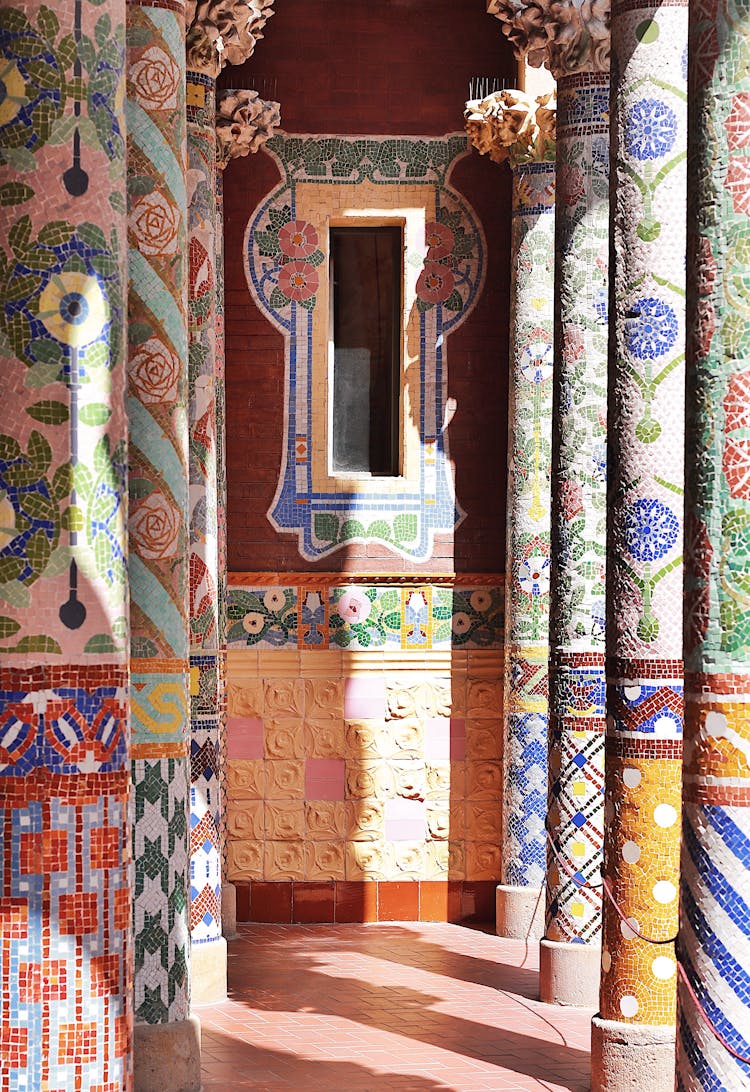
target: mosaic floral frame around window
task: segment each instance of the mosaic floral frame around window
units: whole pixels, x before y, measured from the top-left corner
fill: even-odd
[[[250,214],[244,248],[248,286],[259,307],[286,337],[284,443],[278,488],[267,517],[279,531],[297,534],[300,554],[312,562],[352,543],[378,543],[411,560],[430,559],[435,533],[451,533],[464,516],[455,496],[446,434],[447,360],[445,337],[466,319],[482,288],[487,252],[480,222],[464,198],[447,184],[452,167],[469,151],[465,134],[454,134],[441,138],[390,138],[292,137],[281,133],[265,145],[279,165],[284,181]],[[333,223],[361,222],[368,217],[405,221],[404,352],[402,415],[402,475],[394,478],[333,478],[328,470],[327,255],[328,226]]]

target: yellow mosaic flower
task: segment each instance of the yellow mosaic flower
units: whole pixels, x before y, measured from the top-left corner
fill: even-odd
[[[109,306],[95,277],[77,272],[64,272],[53,276],[40,296],[38,316],[50,334],[61,342],[74,348],[81,348],[95,341],[99,336],[109,318]]]
[[[13,120],[20,110],[28,101],[25,92],[25,82],[15,63],[9,61],[0,71],[0,126],[6,125]]]

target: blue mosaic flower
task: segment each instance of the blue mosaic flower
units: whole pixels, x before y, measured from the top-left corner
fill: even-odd
[[[671,306],[658,298],[649,297],[638,300],[633,306],[634,317],[627,320],[626,327],[626,342],[629,352],[640,359],[652,359],[663,355],[671,349],[676,342],[679,330],[677,317]]]
[[[635,103],[628,112],[626,124],[627,144],[629,153],[642,161],[655,159],[667,154],[674,145],[677,133],[677,118],[675,112],[663,102],[655,99],[644,99]]]
[[[632,557],[643,562],[657,560],[665,556],[677,542],[679,531],[679,524],[677,518],[669,508],[657,499],[642,498],[632,504],[626,515],[625,527],[627,548]]]

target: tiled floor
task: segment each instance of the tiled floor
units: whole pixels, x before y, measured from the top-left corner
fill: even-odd
[[[486,1092],[535,1089],[582,1091],[588,1089],[590,1012],[542,1005],[537,1000],[537,944],[502,940],[484,931],[454,925],[409,922],[397,924],[335,925],[243,925],[240,939],[229,943],[229,1001],[197,1010],[203,1026],[203,1092],[232,1092],[236,1089],[370,1090],[374,1092],[452,1090]]]

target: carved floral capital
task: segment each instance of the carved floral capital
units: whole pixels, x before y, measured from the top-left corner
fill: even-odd
[[[280,124],[280,103],[261,99],[256,90],[227,90],[218,95],[216,121],[217,147],[217,166],[223,170],[231,160],[256,152],[269,139]]]
[[[272,6],[274,0],[188,0],[186,12],[187,22],[187,66],[189,70],[202,72],[215,78],[227,63],[235,65],[244,63],[253,53],[256,42],[263,37],[263,29],[268,19],[273,15]]]
[[[464,114],[467,133],[472,144],[482,154],[488,154],[493,161],[499,163],[509,161],[512,167],[531,162],[554,162],[555,155],[556,100],[553,92],[533,99],[518,90],[506,89],[492,94],[484,99],[467,102]]]
[[[610,16],[611,0],[582,0],[577,3],[570,0],[487,0],[487,11],[501,21],[503,32],[511,43],[517,56],[524,59],[534,68],[546,64],[556,79],[579,72],[605,72],[609,70],[610,48]]]

